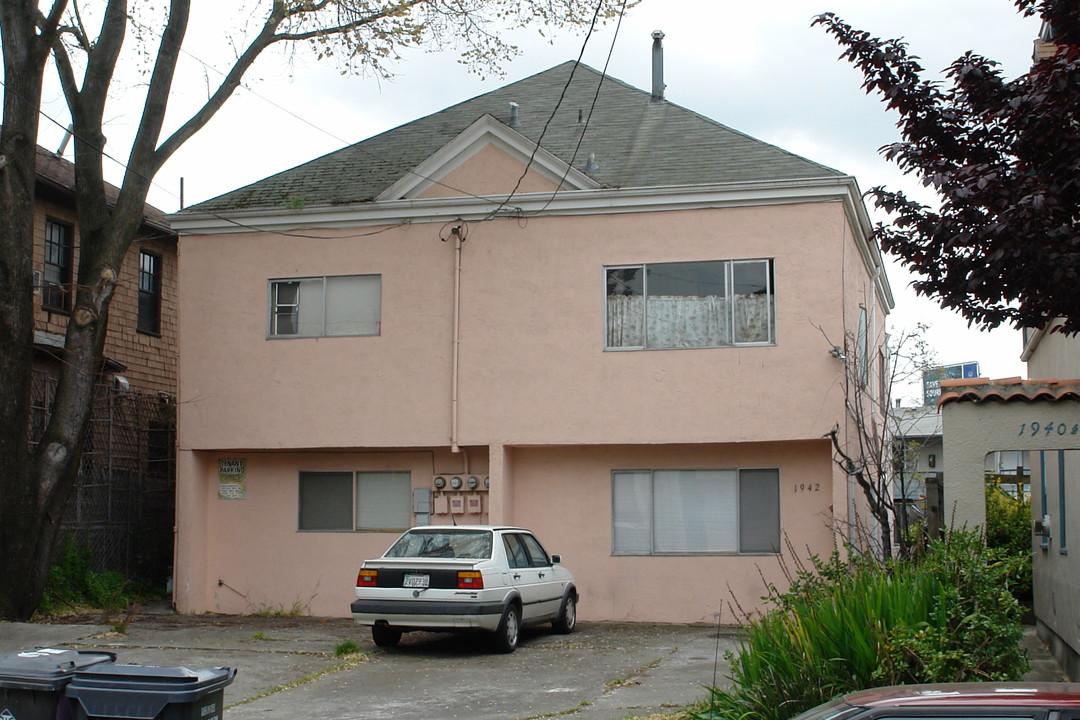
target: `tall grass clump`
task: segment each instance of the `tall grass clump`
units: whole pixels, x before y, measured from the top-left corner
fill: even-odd
[[[1005,568],[994,553],[986,549],[980,534],[956,531],[943,540],[928,542],[914,557],[883,563],[865,554],[835,552],[827,559],[814,557],[794,574],[787,592],[769,588],[767,613],[744,619],[746,631],[737,653],[728,653],[730,689],[712,688],[707,702],[691,712],[692,719],[785,720],[845,692],[867,687],[903,683],[1018,679],[1027,669],[1026,655],[1019,644],[1021,607],[1001,583]]]
[[[114,611],[121,610],[149,597],[160,596],[160,592],[137,580],[132,580],[114,571],[96,571],[92,569],[92,552],[85,543],[80,544],[68,535],[51,569],[37,612],[44,616],[54,616],[83,611]]]

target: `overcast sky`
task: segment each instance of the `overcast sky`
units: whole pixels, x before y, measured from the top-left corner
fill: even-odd
[[[666,98],[740,131],[856,177],[863,191],[879,184],[919,192],[878,154],[878,148],[898,139],[895,123],[878,98],[863,93],[859,73],[838,58],[840,48],[822,28],[809,26],[814,15],[831,10],[856,27],[882,37],[904,37],[929,71],[939,72],[968,49],[1000,61],[1008,78],[1027,71],[1039,21],[1020,17],[1010,0],[774,0],[752,3],[723,0],[644,0],[616,27],[613,22],[591,35],[582,61],[600,71],[610,53],[609,74],[648,92],[651,86],[651,31],[664,30]],[[526,53],[505,67],[505,77],[481,79],[459,64],[452,53],[411,53],[395,66],[395,80],[342,76],[333,64],[289,63],[278,54],[261,61],[246,85],[213,121],[180,151],[158,177],[149,201],[169,213],[180,208],[180,177],[184,178],[184,204],[197,203],[576,57],[581,50],[585,34],[560,34],[550,44],[529,32],[516,37]],[[1009,328],[982,334],[928,300],[916,298],[903,271],[890,262],[889,276],[898,303],[889,325],[902,331],[921,321],[932,325],[928,337],[942,364],[979,361],[983,375],[997,378],[1023,374],[1019,333]],[[227,24],[218,21],[219,3],[195,3],[185,79],[176,86],[170,118],[189,114],[218,80],[200,62],[224,68],[228,57]],[[128,93],[118,92],[106,126],[112,151],[122,154],[122,137],[131,132],[138,116],[125,108],[126,95],[138,95],[134,83]],[[45,121],[40,143],[51,150],[59,147],[63,130]],[[63,123],[59,105],[45,105]],[[120,180],[118,168],[109,179]]]

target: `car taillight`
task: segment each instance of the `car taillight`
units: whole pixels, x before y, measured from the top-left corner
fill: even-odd
[[[378,570],[369,570],[361,569],[358,574],[356,584],[357,587],[377,587]]]
[[[484,585],[483,580],[482,573],[478,571],[459,571],[457,575],[458,580],[457,585],[458,589],[483,589]]]

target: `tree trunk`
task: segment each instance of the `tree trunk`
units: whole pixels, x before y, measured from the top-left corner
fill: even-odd
[[[0,617],[24,620],[32,615],[48,574],[48,556],[41,557],[44,512],[41,486],[34,479],[29,448],[30,391],[33,360],[33,288],[32,263],[38,112],[50,41],[36,32],[37,3],[24,0],[4,0],[0,5],[0,27],[5,75],[3,127],[0,131],[0,349],[0,454],[0,548],[0,578]]]

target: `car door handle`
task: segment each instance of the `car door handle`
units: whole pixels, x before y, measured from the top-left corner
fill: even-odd
[[[517,580],[521,578],[521,575],[516,573],[513,576],[514,579]]]
[[[538,572],[538,577],[541,578],[545,577],[545,573],[541,572],[539,574]]]

